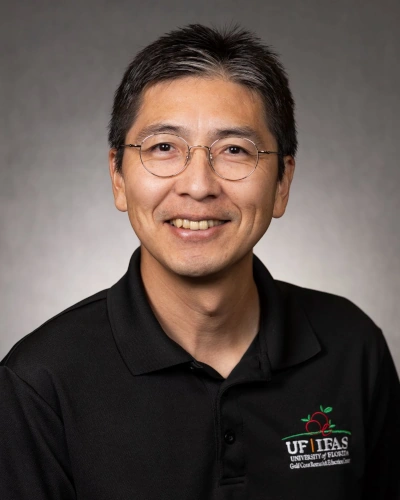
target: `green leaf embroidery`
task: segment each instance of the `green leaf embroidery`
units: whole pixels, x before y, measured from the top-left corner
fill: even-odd
[[[330,428],[334,428],[337,426],[334,424],[332,424],[328,427]]]
[[[303,418],[304,419],[300,419],[302,420],[300,421],[307,422],[310,420],[308,419]]]
[[[320,407],[321,412],[324,412],[323,406],[321,404]]]
[[[332,411],[334,409],[332,407],[328,407],[323,411],[326,413],[328,413]]]
[[[307,418],[308,418],[309,421],[311,417],[310,415],[310,413]]]

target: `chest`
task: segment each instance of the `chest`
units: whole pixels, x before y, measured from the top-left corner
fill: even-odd
[[[331,374],[318,379],[305,368],[275,375],[268,381],[251,381],[233,385],[217,382],[207,375],[188,368],[166,373],[115,381],[115,388],[104,388],[104,392],[90,408],[71,405],[71,426],[66,415],[66,429],[77,488],[83,498],[124,500],[135,491],[135,498],[150,500],[162,498],[185,499],[280,499],[303,498],[319,500],[323,490],[325,500],[357,500],[365,459],[365,434],[363,393],[354,389],[360,382],[348,380],[345,373],[340,376]]]

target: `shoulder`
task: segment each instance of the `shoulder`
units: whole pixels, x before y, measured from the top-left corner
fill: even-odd
[[[296,298],[301,304],[314,318],[327,319],[326,315],[334,315],[338,321],[345,321],[351,324],[354,322],[358,325],[362,325],[376,328],[376,326],[368,315],[360,309],[357,305],[347,298],[330,293],[302,287],[292,284],[280,281],[275,281],[279,289],[284,296]]]
[[[372,319],[352,301],[344,297],[329,293],[306,288],[280,281],[275,281],[285,301],[295,300],[304,311],[315,333],[323,345],[334,345],[343,349],[357,349],[364,348],[369,351],[377,352],[378,357],[383,355],[386,345],[382,332]]]
[[[38,369],[35,367],[61,367],[70,362],[71,358],[76,359],[95,346],[99,339],[109,327],[107,312],[107,290],[103,290],[81,301],[61,312],[27,335],[15,344],[0,364],[6,366],[24,378],[30,371]]]

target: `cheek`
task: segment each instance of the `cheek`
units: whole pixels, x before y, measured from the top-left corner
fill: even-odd
[[[254,223],[260,223],[262,219],[272,217],[273,205],[274,207],[275,192],[271,184],[259,183],[252,186],[252,189],[242,191],[241,195],[237,197],[238,199],[238,206],[242,206],[242,216],[253,219]]]
[[[126,182],[126,192],[128,208],[128,212],[132,225],[140,225],[144,220],[148,221],[153,218],[154,213],[166,195],[166,185],[159,183],[157,177],[153,179],[149,177],[141,175],[136,176],[132,175]]]

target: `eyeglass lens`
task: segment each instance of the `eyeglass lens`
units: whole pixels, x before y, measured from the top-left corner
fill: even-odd
[[[140,151],[142,163],[147,170],[156,176],[165,177],[177,175],[184,169],[187,163],[189,154],[189,147],[185,140],[178,136],[170,134],[155,134],[145,139],[142,143]],[[209,159],[213,168],[218,175],[226,179],[233,180],[238,180],[246,177],[252,173],[256,167],[258,158],[258,151],[254,144],[249,140],[245,138],[238,138],[230,137],[228,138],[220,139],[213,143],[210,153]]]

